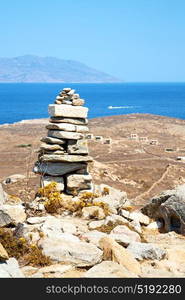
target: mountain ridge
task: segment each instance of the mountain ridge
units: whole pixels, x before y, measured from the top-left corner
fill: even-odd
[[[121,82],[123,81],[115,77],[104,72],[99,71],[84,64],[80,62],[73,60],[66,60],[48,56],[46,57],[41,57],[34,55],[26,55],[10,58],[0,58],[0,83],[16,83],[31,82],[50,83],[54,82],[73,83],[102,83]]]

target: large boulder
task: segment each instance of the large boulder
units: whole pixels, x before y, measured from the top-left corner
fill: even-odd
[[[35,164],[33,171],[36,173],[43,174],[47,174],[53,176],[61,176],[65,174],[71,173],[78,170],[86,169],[87,165],[86,163],[73,163],[59,162],[55,163],[51,162],[38,162],[38,160]]]
[[[175,189],[170,191],[166,191],[155,197],[151,199],[150,203],[143,207],[142,212],[155,219],[157,219],[164,224],[164,230],[167,232],[171,231],[175,231],[184,235],[185,235],[185,185],[180,185],[182,186],[179,186]]]
[[[77,241],[71,241],[67,238],[63,238],[57,237],[57,238],[53,236],[54,237],[45,238],[39,242],[39,244],[43,250],[43,253],[48,256],[54,261],[59,262],[71,263],[79,267],[90,266],[92,266],[102,261],[102,251],[99,249],[94,245],[85,242]]]

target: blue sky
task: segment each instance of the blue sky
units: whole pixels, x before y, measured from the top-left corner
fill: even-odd
[[[0,57],[13,57],[28,54],[32,54],[42,56],[54,56],[60,58],[77,60],[97,69],[104,71],[120,78],[128,82],[151,82],[155,81],[160,82],[181,81],[185,82],[185,0],[33,0],[29,1],[21,0],[0,0]]]

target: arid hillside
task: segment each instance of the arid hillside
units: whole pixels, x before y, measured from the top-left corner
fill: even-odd
[[[90,153],[95,161],[92,165],[91,170],[95,183],[104,183],[120,189],[127,192],[129,198],[137,205],[142,205],[152,196],[166,189],[170,189],[177,185],[185,182],[185,166],[183,161],[176,158],[185,156],[185,121],[183,120],[152,115],[142,114],[133,114],[92,119],[89,122],[90,132],[95,136],[102,136],[103,140],[89,139],[89,146]],[[32,173],[32,168],[36,159],[41,137],[46,133],[45,124],[49,122],[47,119],[26,121],[10,125],[4,125],[0,126],[0,163],[1,167],[0,178],[1,181],[14,174],[22,174],[26,176],[25,180],[3,186],[5,189],[10,194],[32,199],[34,196],[39,184],[39,177]],[[111,139],[110,145],[105,143],[106,137]],[[135,137],[131,138],[134,133]]]

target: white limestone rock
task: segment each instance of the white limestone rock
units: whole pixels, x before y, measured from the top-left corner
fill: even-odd
[[[17,260],[14,258],[10,258],[5,262],[0,263],[0,278],[23,278],[24,276],[22,272],[19,267]]]
[[[50,104],[48,108],[49,113],[51,116],[60,117],[80,118],[87,118],[88,108],[79,106],[70,106],[65,104],[61,105],[58,105]]]
[[[49,154],[45,154],[40,157],[40,160],[43,162],[68,162],[72,163],[81,162],[89,162],[93,160],[92,157],[88,156],[76,155],[66,155],[68,154],[61,155]]]
[[[151,243],[147,243],[133,242],[132,244],[131,242],[127,249],[129,251],[133,254],[136,259],[140,261],[141,260],[148,259],[155,260],[153,259],[159,260],[163,259],[166,255],[166,251],[155,245]]]
[[[66,239],[53,236],[53,237],[46,238],[39,242],[39,244],[43,250],[43,253],[48,256],[53,260],[58,262],[62,262],[71,263],[79,267],[91,266],[101,262],[103,253],[100,249],[99,249],[94,245],[79,241],[80,242],[76,242],[72,241]]]

